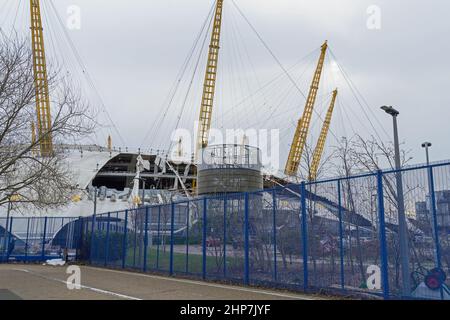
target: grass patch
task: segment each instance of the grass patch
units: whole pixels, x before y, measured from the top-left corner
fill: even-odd
[[[184,272],[201,274],[203,269],[203,258],[201,254],[197,254],[190,252],[188,256],[185,253],[175,252],[173,254],[173,268],[174,272]],[[159,249],[159,255],[156,247],[147,248],[147,269],[153,269],[165,271],[169,271],[170,267],[170,246],[165,247],[165,251],[162,245]],[[140,260],[139,249],[130,248],[127,250],[126,267],[143,268],[143,252]],[[210,272],[221,272],[223,269],[223,260],[220,258],[218,259],[214,256],[207,255],[206,260],[207,273]],[[243,266],[243,258],[227,257],[227,267],[239,266]]]

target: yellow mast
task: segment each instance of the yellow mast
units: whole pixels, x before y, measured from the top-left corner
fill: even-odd
[[[291,147],[285,170],[285,174],[289,176],[293,176],[297,174],[303,151],[305,146],[308,133],[319,86],[324,63],[328,46],[326,41],[321,48],[321,53],[309,93],[303,115],[298,123]]]
[[[41,156],[46,157],[53,155],[53,146],[51,130],[52,126],[50,108],[50,103],[45,53],[43,31],[40,6],[40,0],[30,0],[31,22],[31,33],[32,43],[33,61],[34,81],[35,85],[37,122],[38,134],[40,145],[40,150]]]
[[[197,139],[196,152],[197,158],[202,149],[206,147],[208,143],[209,133],[211,126],[212,115],[217,73],[220,44],[221,28],[222,24],[223,0],[217,0],[215,11],[214,21],[211,38],[208,57],[207,67],[205,75],[204,85],[201,106]]]
[[[317,174],[320,163],[323,153],[332,118],[333,113],[336,100],[338,93],[337,89],[333,91],[332,98],[323,126],[321,132],[318,142],[313,155],[313,158],[309,174],[309,181],[313,181],[317,179]]]

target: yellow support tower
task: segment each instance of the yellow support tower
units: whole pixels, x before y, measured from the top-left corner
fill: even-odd
[[[223,0],[217,0],[215,11],[214,21],[209,49],[208,59],[203,91],[199,121],[196,151],[197,159],[202,149],[206,147],[208,143],[209,133],[211,126],[212,115],[217,73],[220,44],[221,29],[222,25]]]
[[[37,126],[40,145],[40,152],[42,157],[47,157],[53,155],[53,146],[51,130],[52,126],[50,108],[50,103],[45,53],[43,31],[40,6],[40,0],[30,0],[31,22],[31,32],[33,59],[33,65],[36,99]]]
[[[289,176],[294,176],[297,174],[308,133],[319,86],[324,63],[328,46],[326,40],[321,49],[321,53],[309,93],[303,115],[298,123],[291,147],[285,169],[285,174]]]
[[[333,113],[336,100],[338,93],[337,89],[333,91],[332,98],[323,126],[321,132],[316,148],[315,148],[311,165],[308,180],[313,181],[317,179],[317,174],[320,163],[323,153],[332,118]]]

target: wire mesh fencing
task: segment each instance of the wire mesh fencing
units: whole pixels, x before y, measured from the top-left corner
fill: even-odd
[[[74,251],[77,259],[86,261],[93,265],[209,280],[218,280],[250,285],[284,288],[306,292],[324,291],[345,295],[353,294],[365,297],[423,299],[450,299],[449,280],[446,276],[450,271],[450,164],[438,164],[430,166],[404,169],[400,171],[387,171],[315,182],[296,184],[254,192],[208,196],[183,201],[79,218],[0,218],[0,247],[1,261],[22,260],[41,260],[61,256],[68,250]]]

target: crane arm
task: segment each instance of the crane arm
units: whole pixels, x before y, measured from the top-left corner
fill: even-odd
[[[309,174],[309,181],[313,181],[317,179],[317,174],[320,163],[323,153],[332,118],[333,113],[336,100],[338,93],[337,88],[333,93],[331,102],[324,122],[318,142],[314,152],[312,161]]]
[[[208,56],[207,67],[205,75],[199,120],[196,151],[197,156],[202,149],[206,147],[208,143],[209,133],[211,126],[213,106],[215,92],[217,73],[220,44],[221,30],[222,24],[223,0],[217,0],[210,44]]]
[[[40,0],[30,0],[31,22],[31,33],[33,60],[33,66],[36,101],[37,125],[41,156],[45,157],[53,155],[53,146],[51,130],[52,125],[51,118],[49,91],[47,70],[44,43],[43,31],[40,4]]]
[[[319,86],[327,50],[328,46],[326,41],[321,48],[321,54],[318,63],[306,102],[306,105],[303,114],[298,123],[289,154],[285,169],[285,174],[289,176],[293,176],[297,174],[303,151],[305,146],[310,124]]]

